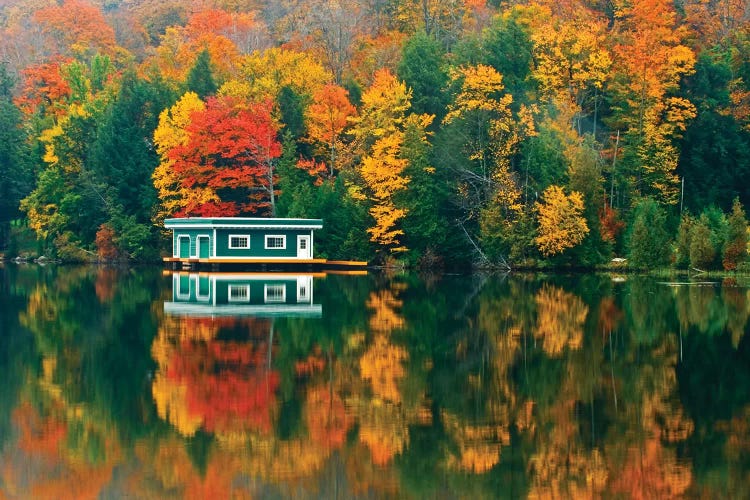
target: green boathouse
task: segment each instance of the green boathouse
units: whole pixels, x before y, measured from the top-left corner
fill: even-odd
[[[172,232],[172,258],[164,259],[171,261],[194,261],[206,263],[251,263],[255,262],[302,263],[314,263],[321,259],[314,259],[314,230],[322,228],[324,222],[320,219],[257,218],[222,217],[212,218],[191,217],[167,219],[164,226]]]

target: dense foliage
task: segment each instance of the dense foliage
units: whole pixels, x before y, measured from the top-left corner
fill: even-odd
[[[0,250],[12,254],[32,229],[39,241],[32,249],[66,259],[118,258],[149,259],[166,250],[159,226],[168,216],[213,215],[323,217],[327,228],[317,247],[322,256],[410,264],[601,265],[617,255],[642,268],[668,264],[737,269],[747,261],[745,206],[750,200],[750,43],[750,15],[743,0],[725,2],[650,0],[480,1],[242,0],[64,0],[30,0],[0,4]]]

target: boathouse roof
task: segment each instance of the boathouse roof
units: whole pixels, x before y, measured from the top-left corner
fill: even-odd
[[[275,218],[258,218],[236,217],[189,217],[187,218],[178,218],[166,219],[164,224],[167,229],[213,228],[241,228],[264,229],[279,229],[283,228],[292,229],[321,229],[323,225],[323,219]]]

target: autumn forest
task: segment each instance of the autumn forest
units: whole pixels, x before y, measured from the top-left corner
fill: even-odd
[[[745,0],[277,0],[0,0],[0,254],[55,257],[64,260],[155,260],[168,248],[161,226],[164,218],[190,216],[258,216],[323,218],[326,224],[316,242],[317,255],[428,267],[466,265],[514,267],[599,266],[621,256],[635,268],[675,267],[748,270],[748,224],[744,209],[750,199],[750,7]]]

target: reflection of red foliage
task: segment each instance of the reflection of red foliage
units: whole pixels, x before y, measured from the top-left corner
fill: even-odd
[[[109,302],[113,299],[115,292],[115,285],[117,281],[117,274],[115,270],[110,268],[100,268],[97,272],[95,287],[96,296],[101,303]]]
[[[167,377],[187,386],[186,402],[190,413],[202,415],[204,423],[204,428],[210,432],[234,429],[244,429],[268,432],[272,429],[271,410],[275,402],[275,392],[279,384],[279,374],[266,366],[268,348],[266,344],[213,341],[207,343],[188,341],[182,343],[179,357],[173,358],[167,371]]]
[[[317,388],[309,388],[307,396],[307,411],[306,420],[311,439],[331,449],[337,449],[343,445],[348,431],[352,423],[346,412],[345,405],[338,395],[326,386]]]
[[[28,403],[23,403],[13,412],[13,419],[19,430],[19,448],[30,454],[41,454],[51,458],[55,458],[59,455],[60,444],[67,434],[67,425],[63,422],[52,419],[45,419]]]
[[[316,372],[321,372],[325,368],[326,362],[322,356],[320,347],[316,346],[315,350],[307,358],[295,362],[295,372],[298,377],[303,377],[310,376]]]
[[[185,331],[204,331],[206,328],[212,331],[214,337],[218,336],[222,330],[235,330],[242,333],[244,339],[246,337],[253,339],[263,340],[268,336],[271,329],[271,324],[270,320],[263,318],[242,318],[227,316],[221,316],[219,317],[195,317],[181,318],[181,322],[185,327]]]

